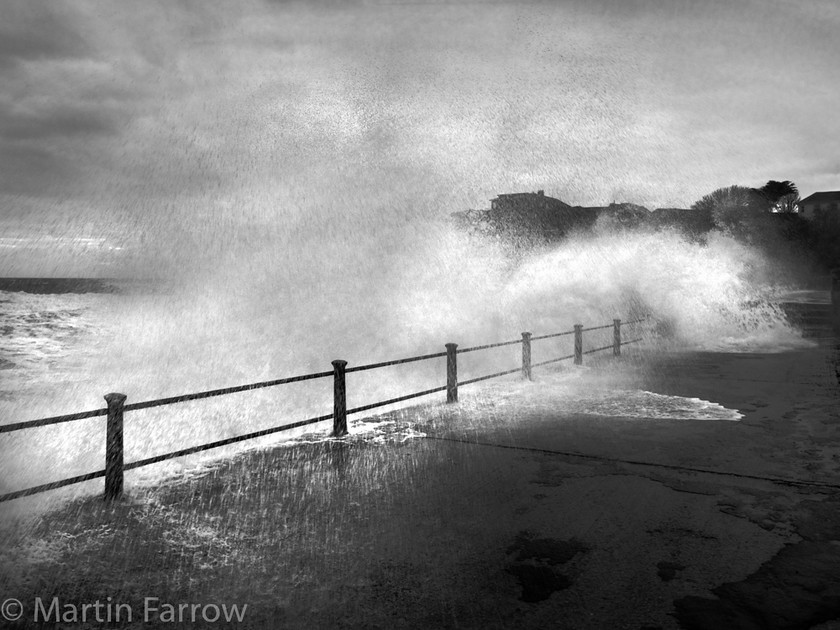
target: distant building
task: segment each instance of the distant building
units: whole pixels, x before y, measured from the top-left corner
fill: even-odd
[[[573,207],[563,201],[545,195],[543,189],[536,192],[501,194],[491,200],[491,206],[484,216],[492,231],[517,239],[553,241],[563,237],[571,230],[590,228],[597,218],[597,213],[588,209]]]
[[[817,192],[803,199],[799,203],[801,217],[812,220],[825,213],[831,213],[840,214],[840,191],[827,191],[825,192]]]
[[[675,208],[667,208],[651,211],[640,205],[624,202],[618,203],[614,202],[606,206],[572,206],[558,199],[545,195],[543,191],[501,194],[490,200],[490,209],[470,210],[452,213],[452,219],[459,228],[468,232],[501,238],[510,242],[524,245],[557,242],[575,232],[585,232],[594,228],[600,220],[605,228],[631,228],[649,226],[655,229],[665,228],[678,230],[691,235],[701,235],[714,227],[710,212]]]
[[[570,206],[562,201],[545,195],[543,189],[535,192],[501,194],[491,200],[491,211],[516,210],[524,209],[531,210],[562,209],[568,209]]]

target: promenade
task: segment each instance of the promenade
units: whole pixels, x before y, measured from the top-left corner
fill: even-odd
[[[840,396],[837,342],[825,335],[810,348],[770,354],[653,351],[642,347],[580,367],[566,366],[536,374],[533,383],[513,378],[462,391],[458,405],[426,405],[369,418],[342,440],[301,440],[291,445],[248,453],[194,476],[131,494],[110,507],[96,496],[43,519],[19,541],[16,566],[4,569],[3,588],[25,602],[52,593],[77,602],[110,596],[140,609],[144,596],[162,601],[249,604],[240,628],[512,628],[615,629],[840,628],[840,594]],[[675,396],[709,401],[709,420],[690,419],[703,405],[692,401],[682,419],[666,418],[656,405]],[[608,412],[616,400],[648,391],[619,415]]]

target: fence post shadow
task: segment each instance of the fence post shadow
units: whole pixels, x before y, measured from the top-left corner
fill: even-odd
[[[350,450],[353,446],[352,443],[342,440],[331,440],[326,443],[326,459],[330,468],[335,474],[338,480],[342,481],[346,478],[346,474],[352,457]]]

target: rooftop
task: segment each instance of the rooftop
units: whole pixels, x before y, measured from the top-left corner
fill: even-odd
[[[816,192],[801,200],[800,203],[819,203],[840,201],[840,191],[825,191],[823,192]]]
[[[526,197],[535,196],[544,196],[544,190],[540,190],[535,193],[533,192],[507,193],[505,194],[500,194],[496,197],[498,198]]]

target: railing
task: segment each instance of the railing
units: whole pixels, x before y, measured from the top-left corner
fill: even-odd
[[[518,372],[529,381],[532,376],[532,368],[571,359],[578,365],[582,364],[584,355],[611,349],[616,357],[621,354],[621,346],[641,341],[640,337],[622,342],[621,333],[622,320],[614,319],[612,324],[587,328],[579,324],[570,331],[534,336],[529,332],[521,332],[521,339],[458,349],[458,345],[454,343],[445,344],[446,351],[389,361],[373,363],[348,368],[345,360],[332,360],[333,370],[135,403],[125,404],[127,396],[121,393],[105,394],[106,408],[1,425],[0,434],[107,415],[106,432],[106,458],[105,469],[0,495],[0,502],[16,499],[98,478],[105,477],[104,499],[113,500],[122,496],[125,471],[267,435],[333,419],[333,436],[340,437],[347,434],[347,415],[361,412],[440,392],[447,391],[447,403],[456,403],[458,399],[458,387]],[[333,376],[333,413],[257,431],[127,463],[123,461],[123,422],[125,412],[144,409],[327,377]],[[346,374],[442,357],[446,358],[446,385],[409,394],[349,409],[346,404]],[[457,355],[517,344],[522,344],[522,366],[458,382]],[[574,353],[538,363],[531,363],[531,345],[533,341],[559,337],[574,334]],[[583,352],[583,332],[613,328],[613,343]],[[638,324],[647,318],[641,318],[623,324]]]

